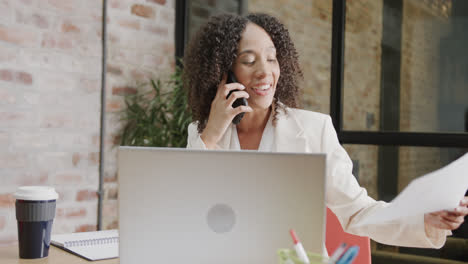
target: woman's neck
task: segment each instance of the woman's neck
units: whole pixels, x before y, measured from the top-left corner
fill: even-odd
[[[252,133],[259,132],[259,131],[263,132],[264,128],[265,128],[271,114],[271,110],[272,108],[271,106],[267,109],[259,109],[261,110],[256,109],[252,112],[248,113],[246,113],[240,123],[237,125],[237,129],[238,133]]]

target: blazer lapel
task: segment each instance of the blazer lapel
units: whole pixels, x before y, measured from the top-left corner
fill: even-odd
[[[275,129],[275,133],[276,151],[281,152],[311,152],[308,148],[307,139],[304,133],[303,128],[296,118],[292,112],[286,109],[287,113],[280,111]]]

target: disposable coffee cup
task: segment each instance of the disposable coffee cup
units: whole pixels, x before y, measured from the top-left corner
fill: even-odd
[[[52,226],[53,220],[55,216],[56,202],[58,195],[54,189],[55,188],[44,186],[24,186],[19,188],[15,194],[16,202],[16,216],[18,228],[19,254],[20,258],[29,259],[43,258],[48,256]]]

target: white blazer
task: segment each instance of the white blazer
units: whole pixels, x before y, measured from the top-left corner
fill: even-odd
[[[414,247],[426,247],[439,248],[443,246],[449,231],[431,228],[426,236],[423,215],[418,215],[401,220],[379,225],[368,225],[356,227],[356,225],[370,213],[378,208],[389,205],[382,201],[376,201],[367,195],[367,191],[358,184],[352,173],[352,162],[347,153],[340,145],[330,117],[324,114],[303,110],[288,108],[286,112],[280,111],[274,130],[275,134],[274,138],[275,150],[279,152],[294,152],[327,153],[326,205],[336,214],[344,230],[349,233],[361,236],[367,236],[380,243],[399,246]],[[207,149],[198,132],[196,123],[191,123],[188,129],[188,141],[187,148],[198,149]],[[231,142],[231,126],[226,132],[218,143],[216,148],[228,150]]]

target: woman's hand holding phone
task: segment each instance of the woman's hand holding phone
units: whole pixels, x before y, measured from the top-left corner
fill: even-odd
[[[239,98],[238,98],[232,103],[232,107],[235,108],[241,106],[241,105],[248,106],[247,98],[241,97]],[[233,72],[231,71],[229,71],[227,75],[227,79],[226,83],[238,83],[238,82]],[[238,114],[233,118],[232,123],[236,125],[238,125],[242,119],[245,113],[246,112],[240,112],[242,113]],[[231,90],[226,97],[227,100],[229,98],[232,92],[239,91],[240,90],[236,89],[235,90]]]
[[[208,149],[215,149],[216,145],[224,134],[235,116],[243,112],[253,112],[252,107],[241,105],[237,107],[233,108],[232,105],[237,98],[249,98],[249,96],[242,84],[236,82],[226,84],[227,74],[224,74],[223,78],[218,87],[216,95],[211,104],[211,108],[207,124],[201,135],[203,141]],[[239,91],[234,91],[229,95],[232,90],[237,90]]]

